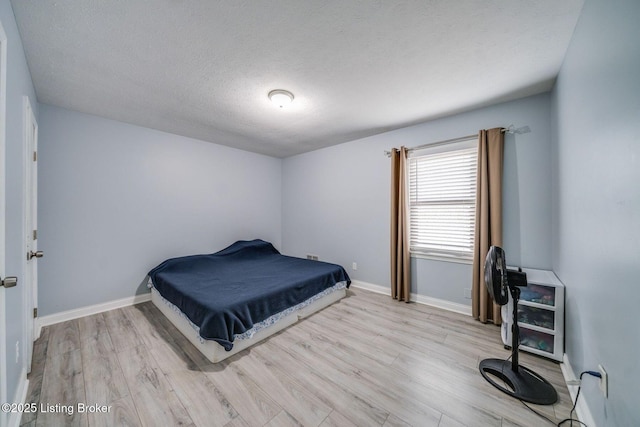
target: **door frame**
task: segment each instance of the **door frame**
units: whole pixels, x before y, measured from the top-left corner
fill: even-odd
[[[5,226],[6,206],[5,196],[6,182],[5,159],[6,117],[6,93],[7,53],[7,37],[1,22],[0,23],[0,177],[1,181],[0,188],[0,277],[5,278]],[[7,402],[7,382],[6,325],[5,288],[0,285],[0,402]],[[7,414],[0,410],[0,426],[6,425],[7,421]]]
[[[28,96],[23,96],[24,147],[25,171],[23,192],[25,219],[24,224],[25,252],[25,276],[23,282],[24,320],[25,329],[23,341],[24,343],[23,350],[25,358],[27,374],[31,371],[33,348],[35,338],[35,332],[34,310],[37,306],[37,290],[38,286],[37,263],[37,258],[29,258],[28,253],[37,251],[37,236],[34,236],[34,230],[37,230],[37,159],[38,125]]]

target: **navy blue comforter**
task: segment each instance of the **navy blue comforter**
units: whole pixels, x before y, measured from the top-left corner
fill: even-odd
[[[351,282],[344,268],[338,265],[281,255],[270,243],[260,240],[248,241],[239,241],[216,253],[208,255],[195,255],[166,260],[149,272],[153,285],[164,298],[175,305],[196,325],[200,327],[200,334],[203,338],[216,341],[228,351],[233,347],[233,337],[250,329],[257,323],[306,300],[341,281]]]

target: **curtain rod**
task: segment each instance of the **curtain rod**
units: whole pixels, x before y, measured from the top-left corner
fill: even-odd
[[[420,145],[414,147],[408,148],[408,151],[412,151],[427,147],[432,147],[454,143],[469,139],[473,137],[477,137],[479,134],[473,134],[462,137],[430,143]],[[510,125],[505,128],[501,128],[501,132],[511,134],[517,133],[519,134],[526,133],[530,132],[530,127],[526,126],[516,129],[514,125]],[[384,152],[387,157],[391,157],[391,151],[385,150]]]

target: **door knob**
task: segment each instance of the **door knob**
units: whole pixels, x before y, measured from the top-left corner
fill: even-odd
[[[17,277],[6,277],[0,281],[1,282],[1,286],[5,286],[3,287],[8,288],[14,287],[17,285],[17,281],[18,281]]]
[[[44,254],[43,251],[35,251],[37,252],[30,251],[27,255],[27,259],[30,260],[35,257],[35,258],[39,258],[43,257]]]

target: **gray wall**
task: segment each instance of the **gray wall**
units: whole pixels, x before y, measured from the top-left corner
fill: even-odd
[[[597,379],[585,379],[581,399],[586,399],[598,426],[639,426],[640,422],[638,356],[640,352],[640,339],[638,313],[640,306],[640,117],[640,2],[633,0],[620,1],[588,0],[585,4],[553,93],[554,150],[553,203],[553,269],[566,287],[566,353],[576,373],[603,365],[609,374],[609,399],[604,399],[597,387]]]
[[[6,274],[25,278],[26,259],[25,255],[26,251],[23,236],[23,230],[25,219],[23,189],[25,157],[23,134],[23,96],[28,96],[37,119],[38,107],[32,82],[11,6],[8,1],[0,1],[0,18],[7,37],[7,93],[6,116],[6,181],[1,184],[5,185],[6,207],[6,233],[5,252]],[[25,362],[24,357],[26,346],[22,339],[25,332],[24,315],[24,286],[18,286],[5,292],[6,298],[6,312],[1,314],[6,316],[7,333],[6,337],[7,357],[7,398],[13,399],[20,380],[19,376]],[[20,340],[21,354],[17,364],[15,358],[15,346]]]
[[[148,271],[166,258],[197,253],[212,253],[240,239],[262,238],[280,246],[281,232],[281,160],[71,111],[47,105],[40,106],[39,222],[39,248],[47,254],[39,262],[39,312],[44,315],[127,297],[147,291],[141,284]]]
[[[504,244],[509,264],[544,269],[551,269],[551,173],[549,115],[549,94],[543,94],[520,100],[487,107],[288,158],[283,161],[283,249],[289,254],[302,257],[309,253],[319,255],[320,259],[340,263],[346,267],[353,279],[384,286],[389,286],[389,224],[390,162],[382,151],[403,145],[410,147],[477,133],[479,129],[510,125],[530,126],[532,133],[506,136],[505,151],[504,214]],[[413,260],[413,291],[421,295],[469,305],[471,301],[464,298],[464,288],[470,288],[471,265],[418,259]],[[352,262],[358,262],[358,271],[351,270]]]

